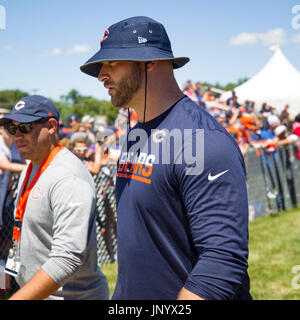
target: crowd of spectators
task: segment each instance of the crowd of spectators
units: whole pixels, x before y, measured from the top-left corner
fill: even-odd
[[[82,116],[81,122],[76,114],[73,114],[68,117],[66,125],[60,120],[59,127],[59,131],[60,143],[65,147],[72,151],[85,165],[92,175],[96,175],[100,172],[101,166],[110,163],[116,163],[119,153],[119,133],[117,127],[113,126],[105,128],[103,127],[99,128],[95,128],[95,118],[89,115]],[[109,148],[112,143],[113,149]],[[107,149],[111,149],[111,152]]]
[[[183,86],[182,91],[200,106],[204,108],[221,123],[237,142],[244,156],[249,148],[262,148],[268,153],[276,151],[279,146],[291,144],[296,148],[296,154],[299,161],[300,159],[300,112],[296,117],[292,117],[289,112],[289,107],[287,104],[281,111],[274,106],[271,106],[267,101],[260,106],[256,106],[253,101],[248,101],[240,102],[234,90],[231,97],[225,101],[221,101],[219,93],[213,92],[212,88],[204,87],[201,82],[194,83],[189,80]]]

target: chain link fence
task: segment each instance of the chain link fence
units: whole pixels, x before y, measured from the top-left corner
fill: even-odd
[[[245,155],[245,159],[247,171],[247,183],[249,206],[249,220],[251,221],[259,217],[284,211],[300,205],[300,168],[299,147],[289,145],[280,148],[274,152],[268,153],[263,149],[249,149]]]
[[[264,149],[249,149],[245,156],[245,160],[247,171],[247,183],[249,206],[249,220],[251,221],[257,218],[293,208],[300,205],[300,163],[299,150],[294,146],[280,147],[276,152],[268,154]],[[97,242],[98,264],[100,266],[115,261],[117,253],[116,207],[115,188],[116,164],[108,164],[101,167],[99,174],[93,176],[95,182],[97,193],[97,204],[96,227]],[[18,175],[12,174],[10,177],[9,194],[12,200],[16,199],[16,192],[18,179]],[[0,241],[0,258],[5,259],[9,243]],[[6,207],[6,215],[11,217],[8,222],[13,224],[13,206],[11,200]],[[11,287],[12,292],[17,289],[17,284],[13,280]],[[6,229],[10,232],[11,228]]]
[[[97,242],[98,264],[99,266],[107,263],[116,261],[117,248],[116,225],[116,205],[115,188],[116,164],[107,164],[109,165],[102,166],[99,174],[94,176],[97,193],[97,205],[96,226]]]

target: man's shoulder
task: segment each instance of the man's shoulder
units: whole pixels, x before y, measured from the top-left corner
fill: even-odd
[[[215,118],[208,113],[203,107],[199,106],[188,97],[186,96],[179,101],[178,101],[170,115],[172,119],[170,119],[174,124],[184,128],[199,129],[209,129],[213,130],[215,129],[223,131],[222,127]]]
[[[72,152],[65,148],[63,148],[57,155],[54,159],[49,168],[53,174],[55,180],[57,180],[68,177],[72,177],[84,180],[91,182],[92,178],[88,170],[84,165],[81,160],[76,157]]]

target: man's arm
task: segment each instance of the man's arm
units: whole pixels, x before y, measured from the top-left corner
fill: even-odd
[[[177,299],[178,300],[206,300],[204,299],[190,291],[184,288],[182,288],[179,293]]]
[[[0,170],[7,171],[15,172],[18,173],[25,169],[26,167],[26,165],[24,164],[14,163],[10,161],[5,157],[0,157]]]
[[[227,133],[216,130],[206,130],[204,140],[204,168],[201,174],[187,175],[185,164],[175,166],[175,175],[186,210],[186,214],[190,228],[194,246],[198,256],[198,260],[194,262],[194,265],[184,284],[185,289],[204,299],[222,300],[232,298],[242,286],[247,291],[248,224],[248,206],[243,158],[237,146]],[[184,290],[177,297],[182,299],[188,292]],[[191,147],[185,144],[186,148]]]
[[[60,286],[41,268],[37,272],[29,282],[15,293],[9,300],[42,300],[46,298],[53,293],[58,290]]]

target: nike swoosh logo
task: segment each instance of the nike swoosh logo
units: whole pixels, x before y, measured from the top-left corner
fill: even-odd
[[[227,170],[222,172],[216,175],[212,176],[211,173],[209,173],[208,178],[209,181],[214,181],[215,180],[224,174],[229,171],[229,169]]]
[[[79,202],[77,203],[71,203],[70,202],[69,207],[71,207],[71,208],[80,206],[82,203],[83,202]]]

